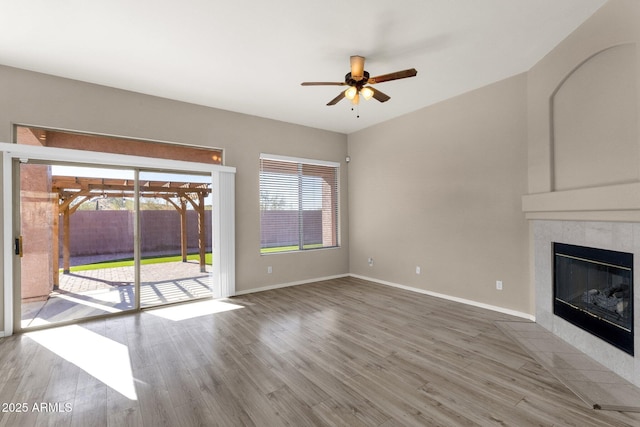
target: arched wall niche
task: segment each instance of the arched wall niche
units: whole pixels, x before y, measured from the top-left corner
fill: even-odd
[[[637,61],[635,44],[629,43],[610,47],[591,56],[574,68],[561,82],[551,96],[551,152],[552,190],[557,191],[595,187],[639,181],[640,175],[637,119],[638,115],[637,96]]]

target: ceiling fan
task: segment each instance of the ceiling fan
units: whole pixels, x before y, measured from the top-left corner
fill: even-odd
[[[344,98],[350,99],[353,105],[357,105],[361,96],[368,100],[373,97],[380,102],[386,102],[391,98],[382,92],[370,86],[365,86],[383,82],[417,76],[417,70],[413,68],[373,77],[364,69],[365,57],[355,55],[350,57],[351,71],[345,75],[345,82],[304,82],[300,84],[303,86],[319,86],[323,85],[350,86],[346,90],[342,92],[328,103],[328,106],[335,105]]]

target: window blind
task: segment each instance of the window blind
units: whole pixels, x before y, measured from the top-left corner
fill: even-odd
[[[267,155],[260,156],[260,212],[261,234],[261,253],[267,253],[304,250],[338,246],[338,179],[339,163],[327,162]]]

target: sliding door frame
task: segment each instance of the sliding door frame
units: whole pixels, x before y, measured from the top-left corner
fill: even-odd
[[[14,225],[14,211],[20,207],[14,205],[14,186],[13,161],[17,159],[23,162],[33,160],[68,163],[87,164],[98,166],[123,167],[136,169],[163,170],[178,172],[211,174],[213,198],[212,227],[212,244],[213,260],[212,277],[214,297],[223,298],[235,295],[235,168],[218,165],[135,156],[59,148],[0,143],[0,151],[2,155],[3,254],[4,318],[4,336],[12,335],[15,329],[14,320],[14,275],[14,264],[16,257],[13,246],[16,232]]]

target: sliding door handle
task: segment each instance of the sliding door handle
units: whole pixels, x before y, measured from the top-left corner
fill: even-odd
[[[19,236],[19,237],[15,239],[15,248],[14,246],[15,251],[15,255],[20,255],[18,256],[23,257],[23,243],[22,236]]]

